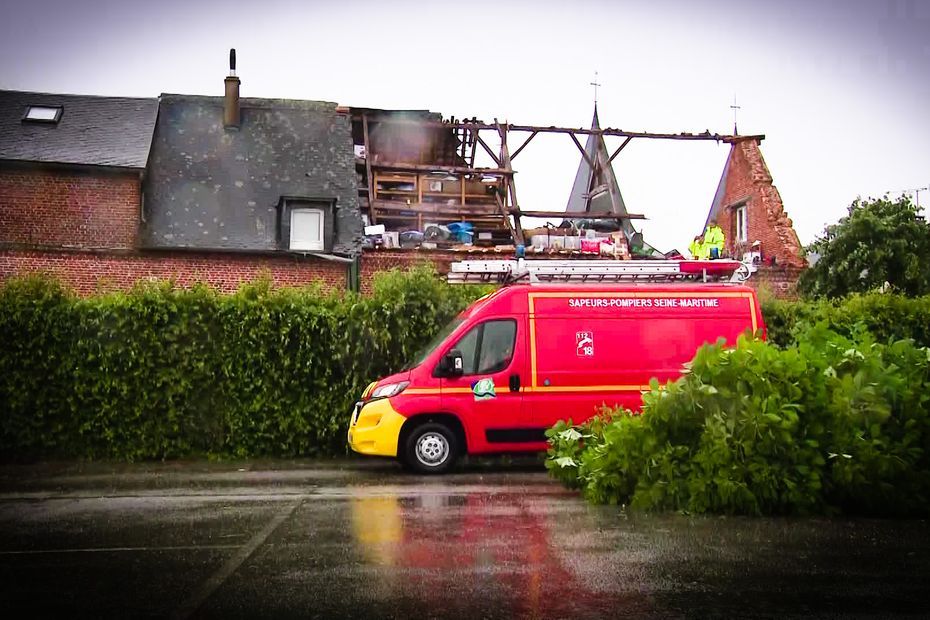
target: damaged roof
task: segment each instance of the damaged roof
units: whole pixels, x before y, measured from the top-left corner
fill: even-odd
[[[224,98],[218,97],[164,94],[160,98],[160,110],[144,187],[146,220],[143,237],[146,247],[239,250],[280,250],[280,205],[284,199],[323,200],[334,205],[332,253],[352,256],[358,252],[363,235],[358,196],[350,116],[338,111],[335,103],[299,100],[240,98],[241,122],[238,128],[225,128],[223,122]]]
[[[146,166],[158,109],[158,100],[154,98],[109,97],[15,91],[0,91],[0,160],[114,167],[142,169]],[[61,109],[57,120],[30,120],[26,117],[30,107]]]
[[[603,135],[588,134],[585,150],[588,159],[582,156],[565,210],[574,213],[602,213],[620,215],[628,214],[616,177],[612,168]],[[629,236],[636,232],[629,219],[622,219],[620,225]],[[595,130],[600,129],[597,109],[595,105],[591,128]],[[587,160],[594,162],[599,166],[596,176]]]

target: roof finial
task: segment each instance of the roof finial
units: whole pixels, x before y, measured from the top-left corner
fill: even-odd
[[[729,107],[733,109],[734,117],[734,127],[733,131],[734,135],[739,135],[737,124],[737,115],[738,111],[742,108],[737,103],[736,95],[734,92],[734,99],[733,104]]]
[[[589,84],[594,86],[594,105],[596,110],[598,100],[598,95],[597,91],[598,87],[603,84],[598,83],[598,73],[599,72],[595,71],[595,76],[594,81]]]

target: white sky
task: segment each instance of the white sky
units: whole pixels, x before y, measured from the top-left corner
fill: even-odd
[[[930,0],[703,0],[532,2],[366,2],[220,1],[36,0],[23,4],[4,1],[0,26],[0,88],[104,95],[155,96],[163,92],[222,95],[229,47],[236,47],[243,96],[313,99],[367,107],[429,109],[443,114],[524,124],[587,127],[591,121],[594,71],[598,71],[601,126],[652,132],[731,132],[733,94],[738,98],[740,133],[765,133],[762,151],[803,244],[840,217],[853,199],[930,186]],[[729,148],[713,143],[634,140],[613,163],[629,211],[650,217],[640,225],[648,241],[660,249],[683,248],[703,224]],[[516,159],[518,201],[525,210],[564,210],[580,156],[567,136],[541,135]],[[929,190],[919,195],[922,204],[930,204]],[[608,138],[609,151],[620,143]]]

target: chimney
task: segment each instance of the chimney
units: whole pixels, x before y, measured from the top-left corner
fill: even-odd
[[[240,125],[240,116],[239,93],[240,80],[236,75],[236,58],[235,49],[231,48],[229,56],[230,68],[230,74],[225,79],[224,118],[224,126],[227,128],[233,128],[238,129]]]

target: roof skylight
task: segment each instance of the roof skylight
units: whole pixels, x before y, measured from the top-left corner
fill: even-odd
[[[52,123],[57,123],[61,116],[63,110],[62,106],[28,105],[23,120],[26,121]]]

